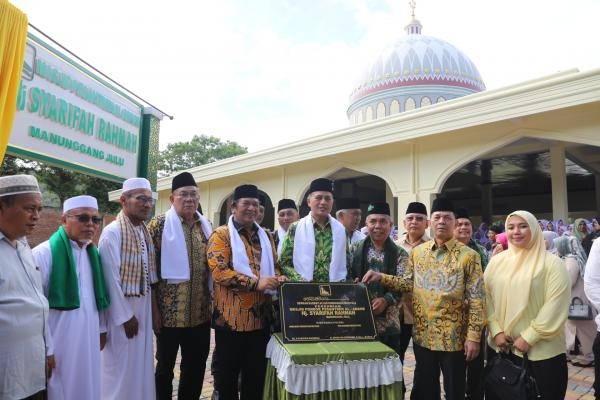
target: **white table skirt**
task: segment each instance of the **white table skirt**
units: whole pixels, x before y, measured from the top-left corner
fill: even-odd
[[[283,346],[276,338],[272,337],[267,346],[266,357],[270,359],[271,365],[276,369],[278,379],[285,384],[285,391],[297,395],[308,394],[345,389],[355,389],[375,387],[389,385],[403,380],[402,371],[402,365],[398,355],[381,359],[345,360],[316,364],[303,365],[293,363],[289,354]]]

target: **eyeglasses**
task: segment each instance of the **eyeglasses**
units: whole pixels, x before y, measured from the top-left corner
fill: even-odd
[[[183,191],[176,194],[175,195],[175,196],[180,198],[187,199],[185,198],[196,199],[198,196],[198,192],[193,191],[191,192],[187,192]]]
[[[92,223],[97,225],[101,223],[102,222],[102,218],[98,216],[91,216],[87,214],[79,214],[75,215],[68,215],[68,217],[73,217],[77,219],[79,223],[87,223],[91,220]]]
[[[141,195],[133,197],[137,202],[144,204],[148,203],[152,205],[155,203],[155,199],[151,198],[153,197],[142,196],[144,195]]]

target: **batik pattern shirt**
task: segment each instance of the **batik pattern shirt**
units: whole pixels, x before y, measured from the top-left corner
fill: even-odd
[[[329,271],[333,249],[333,238],[332,229],[329,222],[323,227],[313,221],[315,241],[315,252],[313,278],[313,282],[329,282]],[[279,259],[279,264],[281,267],[282,274],[286,276],[291,282],[299,282],[304,280],[294,268],[293,261],[293,255],[295,239],[295,235],[298,222],[294,222],[289,228],[282,245],[281,255]],[[348,268],[349,262],[346,263]],[[347,260],[349,253],[347,252]]]
[[[483,277],[479,255],[467,246],[459,242],[455,239],[451,239],[439,247],[431,240],[414,248],[410,255],[406,272],[403,277],[384,275],[381,283],[398,291],[413,291],[414,322],[413,337],[414,342],[425,348],[436,351],[463,351],[465,338],[478,343],[484,323],[484,294]]]
[[[232,251],[229,230],[226,225],[215,229],[209,240],[207,253],[208,263],[214,279],[214,304],[212,318],[212,325],[214,329],[218,329],[239,332],[252,331],[267,328],[274,318],[271,296],[256,290],[258,285],[258,279],[249,277],[234,270],[232,262]],[[262,250],[257,228],[247,230],[233,220],[233,224],[238,231],[240,238],[244,245],[250,268],[256,277],[260,277],[260,266]],[[271,237],[271,245],[275,262],[275,274],[279,276],[279,268],[274,244]]]
[[[189,281],[173,284],[161,278],[155,287],[158,306],[161,316],[163,326],[171,328],[185,328],[197,326],[210,320],[210,292],[208,284],[210,273],[206,256],[207,240],[202,229],[200,219],[196,216],[193,226],[181,221],[187,248],[190,270],[190,277]],[[156,253],[156,264],[159,277],[161,276],[161,245],[165,221],[165,214],[152,219],[147,225],[154,244]]]
[[[384,298],[387,303],[387,307],[383,313],[377,316],[374,315],[375,323],[378,335],[382,336],[385,335],[400,334],[401,330],[400,323],[400,304],[399,300],[400,294],[386,287],[379,283],[367,283],[367,288],[370,300],[377,298]],[[361,278],[369,270],[390,274],[397,274],[398,271],[405,271],[408,260],[408,253],[398,245],[394,244],[398,249],[398,255],[392,271],[388,271],[384,264],[385,251],[376,249],[372,244],[367,248],[366,265],[362,265],[362,276],[352,276],[352,278]],[[363,241],[353,243],[350,248],[350,252],[353,265],[355,257],[362,257],[361,251],[362,247],[358,244]]]
[[[489,261],[488,254],[487,250],[482,245],[478,243],[473,239],[472,238],[469,240],[468,247],[469,247],[474,250],[480,255],[482,270],[485,271],[485,267],[486,268]]]
[[[411,325],[414,323],[413,310],[413,297],[412,292],[406,292],[402,294],[400,299],[401,319],[403,323]],[[417,246],[430,240],[430,239],[425,232],[417,241],[413,243],[409,242],[409,237],[407,232],[402,237],[398,239],[395,243],[402,247],[409,255],[413,248]],[[399,271],[398,275],[402,276],[404,273],[404,271]]]

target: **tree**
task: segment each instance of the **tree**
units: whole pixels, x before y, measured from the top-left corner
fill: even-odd
[[[159,176],[166,176],[175,172],[220,160],[247,153],[247,148],[240,145],[238,143],[229,141],[223,142],[218,138],[213,136],[199,135],[195,135],[190,142],[180,142],[168,144],[166,149],[159,152]]]

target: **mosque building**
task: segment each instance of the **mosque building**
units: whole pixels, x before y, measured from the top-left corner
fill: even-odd
[[[400,220],[409,201],[420,201],[428,205],[442,192],[459,206],[468,208],[475,220],[494,221],[517,209],[528,209],[540,218],[563,219],[594,215],[600,206],[600,177],[600,69],[582,72],[575,69],[488,91],[477,68],[467,55],[442,39],[422,34],[423,26],[415,17],[413,8],[412,21],[407,25],[405,34],[382,51],[361,73],[351,89],[347,112],[349,127],[288,144],[211,163],[190,170],[199,184],[201,203],[206,215],[217,225],[224,223],[229,211],[231,193],[237,185],[248,183],[257,184],[265,201],[266,208],[264,225],[274,227],[274,205],[282,198],[292,198],[301,206],[301,215],[307,214],[306,191],[311,181],[318,177],[327,177],[335,181],[335,197],[358,197],[364,209],[370,201],[385,200],[390,204],[396,221]],[[157,213],[168,209],[171,177],[158,179]]]
[[[384,49],[359,77],[350,97],[351,103],[347,112],[350,126],[406,111],[460,97],[485,90],[485,86],[475,65],[467,56],[450,43],[435,37],[423,35],[421,23],[415,19],[413,8],[412,22],[405,28],[406,34],[390,46]]]

